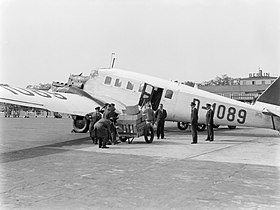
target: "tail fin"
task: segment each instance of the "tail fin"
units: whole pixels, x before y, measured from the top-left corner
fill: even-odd
[[[262,94],[258,97],[257,101],[260,102],[271,104],[273,105],[280,106],[280,77],[278,77]]]

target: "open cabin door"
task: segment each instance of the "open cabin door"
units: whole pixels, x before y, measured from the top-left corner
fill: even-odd
[[[153,110],[157,110],[159,106],[161,99],[163,91],[163,88],[156,87],[146,83],[144,83],[141,95],[139,101],[138,105],[142,107],[147,103],[150,102]]]

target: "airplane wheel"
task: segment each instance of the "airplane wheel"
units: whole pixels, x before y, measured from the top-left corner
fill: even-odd
[[[121,142],[127,142],[125,141],[129,138],[125,137],[121,137],[119,138]]]
[[[129,144],[131,144],[134,138],[127,138],[128,145]]]
[[[184,122],[177,122],[177,127],[181,130],[186,130],[188,127],[188,123]]]
[[[144,136],[146,143],[152,143],[154,138],[154,130],[152,126],[150,125],[149,125],[145,127],[144,132]]]
[[[236,129],[236,126],[228,126],[229,129]]]
[[[85,119],[87,118],[83,117],[78,117],[74,120],[73,121],[73,128],[74,132],[79,133],[86,133],[89,129],[89,121]]]
[[[206,125],[204,124],[198,124],[197,130],[200,131],[204,131],[206,127]]]
[[[220,125],[215,125],[214,123],[213,128],[219,128]]]

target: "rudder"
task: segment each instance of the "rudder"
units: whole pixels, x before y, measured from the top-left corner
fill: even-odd
[[[260,102],[271,104],[273,105],[280,106],[280,77],[278,77],[262,94],[258,97],[257,101]]]

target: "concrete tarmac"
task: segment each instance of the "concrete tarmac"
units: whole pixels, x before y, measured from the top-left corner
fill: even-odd
[[[0,118],[1,126],[1,143],[0,148],[1,166],[0,189],[1,209],[45,209],[170,209],[280,209],[280,184],[279,180],[280,155],[280,140],[278,132],[272,130],[251,128],[239,128],[232,130],[223,127],[215,130],[215,142],[204,141],[207,132],[199,132],[198,144],[191,145],[191,131],[179,131],[174,123],[166,123],[166,139],[161,140],[155,139],[152,144],[145,143],[143,137],[137,138],[131,144],[123,143],[116,145],[111,145],[109,149],[99,149],[86,134],[71,133],[72,125],[72,119],[36,118],[17,119],[13,118]]]

